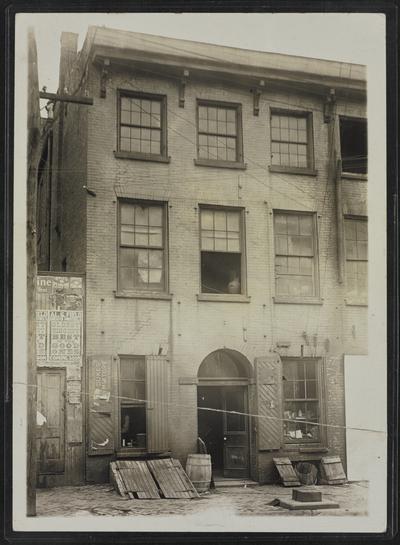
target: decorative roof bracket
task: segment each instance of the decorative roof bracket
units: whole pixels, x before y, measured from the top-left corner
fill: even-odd
[[[251,90],[253,94],[253,115],[258,117],[259,113],[259,103],[261,94],[265,87],[265,82],[264,80],[260,80],[257,86]]]
[[[183,75],[180,81],[179,88],[179,107],[184,108],[185,102],[185,90],[186,86],[189,76],[189,71],[184,69],[183,74]]]
[[[106,84],[108,76],[108,71],[110,64],[110,60],[108,59],[104,59],[101,73],[100,78],[100,98],[106,98]]]
[[[324,123],[329,123],[333,120],[334,114],[334,110],[336,102],[336,96],[335,89],[330,89],[329,93],[326,98],[325,101],[323,109]]]

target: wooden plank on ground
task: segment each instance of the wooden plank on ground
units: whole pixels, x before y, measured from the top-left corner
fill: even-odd
[[[199,497],[199,495],[196,489],[183,468],[180,462],[176,459],[172,459],[172,463],[175,468],[183,486],[184,486],[186,490],[190,495],[190,497]]]
[[[288,486],[300,486],[301,484],[299,480],[298,476],[289,458],[272,458],[275,465],[282,480],[282,484],[287,487]]]
[[[147,466],[145,461],[133,460],[121,460],[116,463],[120,474],[128,493],[136,494],[139,499],[159,499],[160,497],[157,486]]]
[[[182,467],[178,460],[166,459],[159,459],[157,460],[148,460],[147,463],[165,498],[174,499],[190,499],[199,495],[187,476],[184,472]]]
[[[343,468],[341,460],[339,456],[330,456],[321,458],[322,476],[322,480],[331,485],[342,484],[347,483],[347,478]]]
[[[111,480],[114,486],[117,490],[121,496],[126,497],[127,491],[125,487],[124,483],[121,477],[120,472],[114,461],[110,465],[110,474]]]

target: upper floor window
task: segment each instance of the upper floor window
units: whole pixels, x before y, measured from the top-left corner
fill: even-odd
[[[368,294],[368,223],[366,219],[354,218],[345,218],[344,222],[345,226],[345,243],[346,265],[346,277],[347,295],[352,299],[362,302],[366,302]]]
[[[200,208],[201,247],[201,293],[228,294],[239,294],[244,293],[244,264],[242,214],[242,210],[219,208]]]
[[[271,162],[272,166],[278,166],[294,168],[312,168],[313,159],[312,154],[312,139],[311,118],[310,114],[288,112],[276,111],[271,111]]]
[[[242,161],[242,147],[241,110],[240,105],[234,104],[219,103],[207,101],[198,101],[198,159],[213,162],[228,162],[233,163]]]
[[[303,296],[307,297],[317,296],[319,290],[317,268],[317,249],[315,215],[308,213],[274,212],[275,249],[275,277],[276,285],[275,290],[277,296]]]
[[[139,157],[165,157],[167,154],[166,109],[166,97],[164,96],[149,94],[141,94],[121,91],[119,94],[119,122],[118,151],[127,153]]]
[[[367,174],[367,122],[365,119],[340,117],[340,142],[342,165],[342,171],[345,173],[360,174]]]
[[[166,264],[167,260],[166,239],[166,213],[164,205],[157,203],[120,201],[119,210],[119,290],[124,291],[142,290],[153,291],[166,291]]]

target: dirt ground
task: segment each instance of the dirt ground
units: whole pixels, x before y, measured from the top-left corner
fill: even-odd
[[[323,499],[338,502],[340,507],[336,509],[322,510],[308,510],[290,511],[278,505],[273,505],[275,499],[292,498],[292,489],[277,485],[264,485],[249,487],[218,488],[202,495],[199,499],[185,500],[169,500],[165,499],[153,500],[123,499],[109,484],[99,485],[72,486],[37,490],[37,516],[61,516],[65,517],[86,516],[94,516],[185,515],[200,513],[212,507],[228,507],[235,511],[237,515],[263,515],[280,516],[289,514],[298,516],[305,515],[309,516],[326,515],[352,516],[368,514],[368,483],[364,481],[335,486],[322,485],[315,488],[322,492]],[[302,487],[306,489],[316,487]]]

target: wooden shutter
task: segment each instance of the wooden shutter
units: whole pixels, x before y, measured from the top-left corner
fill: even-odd
[[[147,417],[147,448],[148,452],[163,452],[168,450],[168,362],[165,356],[146,356],[146,387],[147,409],[146,413]]]
[[[260,417],[257,424],[258,434],[258,450],[279,450],[282,442],[282,397],[281,393],[282,375],[282,370],[281,361],[279,355],[275,353],[264,357],[255,358],[258,414]]]
[[[88,358],[88,389],[89,393],[88,412],[88,455],[102,455],[114,453],[114,417],[113,366],[113,361],[111,356],[94,356]]]

